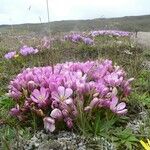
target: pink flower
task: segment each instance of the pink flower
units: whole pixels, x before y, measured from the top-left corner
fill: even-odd
[[[72,128],[73,126],[73,120],[69,117],[65,119],[65,123],[66,122],[68,128]]]
[[[119,75],[115,73],[111,73],[111,74],[105,76],[104,79],[106,82],[107,83],[111,86],[118,86],[122,83],[123,79],[122,75],[120,78]]]
[[[52,109],[50,116],[55,119],[59,119],[58,120],[62,119],[63,115],[62,117],[62,113],[61,110],[60,110],[56,108],[53,110]]]
[[[95,41],[90,38],[82,37],[84,38],[82,38],[84,43],[87,45],[93,45],[94,42]]]
[[[52,98],[57,101],[66,102],[66,104],[68,104],[72,103],[72,99],[68,97],[70,97],[72,95],[73,91],[71,88],[66,88],[62,86],[59,86],[57,91],[53,91],[51,94]]]
[[[99,82],[96,86],[98,87],[96,88],[100,95],[102,96],[106,95],[109,91],[109,88],[105,85],[104,84],[104,83]]]
[[[44,128],[48,131],[53,132],[55,129],[55,120],[50,117],[46,117],[43,119],[44,123]]]
[[[11,91],[10,89],[8,95],[16,100],[18,100],[22,95],[22,93],[16,89],[14,88],[13,87]]]
[[[32,101],[38,104],[40,105],[38,106],[43,106],[44,105],[45,106],[46,105],[46,101],[48,100],[49,95],[48,90],[43,87],[41,87],[40,90],[36,89],[35,88],[31,95],[30,98],[31,96]]]
[[[90,103],[89,107],[90,106],[92,108],[96,107],[97,105],[98,107],[99,102],[100,102],[98,98],[94,98]]]
[[[65,118],[69,116],[69,113],[67,109],[64,109],[63,108],[62,113]]]
[[[36,88],[37,84],[36,85],[34,81],[29,81],[27,85],[29,90],[32,91]]]
[[[24,45],[20,50],[20,54],[24,56],[31,55],[29,54],[34,54],[38,53],[39,50],[37,49],[32,48],[34,47],[29,47],[26,45]]]
[[[124,102],[122,102],[118,104],[118,98],[117,97],[113,97],[111,102],[110,103],[110,110],[111,110],[115,113],[120,115],[125,114],[127,113],[127,109],[125,109],[126,105]]]
[[[10,111],[10,115],[15,116],[16,116],[20,115],[20,111],[21,112],[18,104],[17,103],[16,107],[12,108]]]
[[[100,101],[97,97],[95,98],[90,102],[89,106],[85,107],[84,110],[84,111],[88,112],[99,105]]]
[[[15,57],[16,53],[16,51],[13,51],[9,52],[3,56],[7,59],[10,59],[14,57]]]
[[[131,88],[130,84],[134,79],[135,78],[131,78],[129,79],[125,82],[123,82],[123,87],[125,96],[128,96],[131,92]]]
[[[51,104],[51,108],[54,109],[59,107],[59,101],[57,101],[53,100]]]
[[[119,115],[127,113],[126,104],[123,102],[118,102],[118,97],[125,97],[130,93],[131,89],[131,81],[134,79],[132,78],[128,80],[127,76],[123,70],[119,66],[114,66],[110,60],[105,60],[103,61],[98,61],[76,62],[67,62],[62,64],[58,64],[52,67],[51,66],[41,67],[28,68],[24,70],[19,74],[10,82],[9,89],[9,96],[10,96],[17,101],[15,102],[21,104],[20,108],[17,106],[11,110],[11,113],[21,119],[23,115],[23,117],[30,116],[30,108],[40,115],[45,117],[43,121],[45,129],[51,132],[55,130],[55,122],[60,120],[64,122],[70,128],[72,128],[74,121],[79,116],[78,107],[83,108],[83,111],[89,112],[93,109],[99,109],[104,108],[104,110],[110,109],[114,113]],[[33,50],[34,49],[29,49],[25,47],[25,53]],[[50,117],[46,115],[50,113]],[[92,116],[95,113],[91,113]],[[19,114],[21,110],[21,115]]]

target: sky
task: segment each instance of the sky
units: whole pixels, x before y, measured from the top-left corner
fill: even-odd
[[[50,21],[70,20],[85,19],[91,19],[104,17],[107,18],[116,17],[141,15],[150,14],[150,0],[48,0],[49,4],[49,11]],[[0,24],[15,24],[30,23],[34,23],[47,22],[47,11],[46,0],[0,0]]]

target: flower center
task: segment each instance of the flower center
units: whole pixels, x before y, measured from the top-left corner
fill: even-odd
[[[61,101],[63,101],[67,98],[65,96],[61,95],[60,97]]]
[[[40,95],[39,98],[39,100],[44,101],[45,97],[42,95]]]

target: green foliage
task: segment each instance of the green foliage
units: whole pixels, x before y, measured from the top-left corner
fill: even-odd
[[[30,128],[25,128],[15,127],[8,125],[4,125],[5,127],[0,128],[0,149],[6,150],[10,150],[14,148],[12,147],[16,146],[13,144],[17,144],[16,147],[17,147],[21,146],[19,145],[20,143],[20,139],[21,141],[23,137],[24,140],[30,139],[32,137],[32,133]]]
[[[0,97],[0,120],[3,121],[8,121],[9,120],[10,121],[10,117],[11,118],[9,114],[9,111],[14,105],[13,99],[12,101],[10,98],[7,97],[9,96],[3,95]],[[13,122],[14,120],[15,119],[11,119]]]
[[[78,117],[75,122],[78,129],[82,134],[87,135],[89,134],[93,136],[103,136],[108,138],[109,137],[109,133],[115,126],[115,125],[119,119],[120,120],[118,116],[115,115],[109,110],[106,111],[106,109],[96,109],[88,113],[84,111],[82,106],[83,105],[79,104],[78,109],[78,113],[79,113]]]
[[[133,135],[131,130],[129,129],[116,128],[113,132],[113,134],[112,141],[115,142],[118,149],[124,149],[124,148],[128,150],[132,150],[134,146],[135,148],[137,145],[138,140],[139,141],[136,137],[137,136]]]
[[[145,53],[142,55],[144,55],[146,59],[150,61],[150,49],[148,48],[146,49],[145,49],[143,53]]]
[[[149,79],[150,75],[150,71],[146,70],[142,70],[144,71],[141,71],[134,83],[133,88],[134,90],[131,96],[131,100],[133,100],[134,101],[135,99],[135,103],[139,103],[139,104],[144,106],[148,108],[150,108],[150,77]]]
[[[12,118],[9,114],[9,110],[13,107],[14,107],[14,101],[11,99],[6,95],[2,95],[0,98],[0,149],[9,150],[11,150],[14,143],[15,142],[19,143],[20,137],[20,136],[24,138],[25,139],[27,139],[31,137],[31,133],[33,133],[33,131],[31,132],[32,131],[28,128],[22,128],[20,122],[13,117]],[[33,122],[32,120],[31,122]]]

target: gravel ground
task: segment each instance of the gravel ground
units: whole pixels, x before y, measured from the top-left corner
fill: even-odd
[[[28,140],[22,139],[17,147],[17,143],[14,145],[13,150],[52,150],[116,150],[115,146],[111,143],[106,140],[107,139],[97,137],[93,138],[84,137],[76,134],[72,132],[62,131],[56,134],[48,133],[42,130],[43,131],[38,131],[32,138]],[[21,137],[20,138],[21,140]]]

